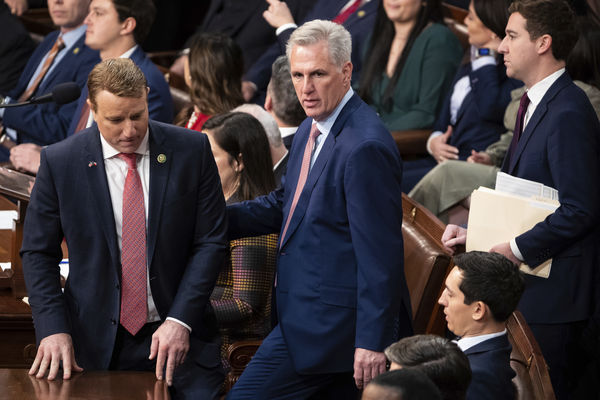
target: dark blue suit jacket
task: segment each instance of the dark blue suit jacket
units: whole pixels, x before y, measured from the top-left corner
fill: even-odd
[[[343,25],[350,33],[352,37],[352,53],[351,60],[353,64],[353,82],[359,82],[362,62],[362,57],[368,44],[368,38],[372,31],[378,6],[380,2],[379,0],[372,0],[363,5],[345,21]],[[277,38],[278,43],[272,45],[254,64],[246,74],[245,79],[250,81],[256,84],[259,90],[266,90],[271,74],[271,67],[276,58],[285,53],[286,44],[294,29],[290,28],[280,34]],[[318,0],[306,17],[298,20],[298,27],[309,20],[320,19],[331,20],[337,16],[342,8],[347,2],[347,0]]]
[[[381,351],[399,337],[412,334],[410,301],[403,271],[402,211],[400,186],[401,174],[401,159],[391,136],[374,112],[355,94],[339,114],[309,174],[278,255],[276,293],[279,323],[295,369],[301,373],[328,373],[352,370],[354,351],[356,347]],[[228,207],[230,238],[281,231],[290,209],[312,120],[308,118],[299,126],[291,149],[284,188],[252,201],[239,203]]]
[[[19,143],[31,142],[43,146],[58,142],[66,137],[68,128],[77,106],[76,101],[61,106],[53,102],[45,104],[6,109],[3,119],[3,125],[17,130]],[[51,91],[53,87],[60,83],[67,82],[76,82],[81,89],[85,85],[89,71],[100,61],[98,52],[85,46],[85,34],[83,34],[54,68],[43,80],[34,95],[40,95]],[[52,47],[60,32],[56,31],[49,34],[37,48],[29,60],[14,90],[9,93],[14,102],[25,90],[32,76],[42,59]]]
[[[139,45],[132,54],[130,58],[143,72],[150,88],[148,96],[148,101],[149,117],[153,120],[168,123],[173,123],[173,103],[168,84],[164,77],[153,62],[148,58]],[[78,124],[81,115],[82,109],[88,97],[88,89],[86,84],[77,103],[77,107],[72,117],[67,133],[68,136],[74,134]]]
[[[535,110],[524,130],[512,158],[507,153],[502,170],[512,175],[542,183],[558,190],[561,206],[552,214],[516,239],[516,243],[527,264],[534,267],[549,259],[553,259],[550,275],[547,279],[526,275],[526,287],[518,307],[529,323],[563,323],[585,320],[593,313],[594,292],[599,290],[596,284],[600,246],[600,185],[600,123],[586,95],[572,81],[565,72],[549,89]]]
[[[22,251],[23,267],[38,341],[47,336],[61,332],[71,333],[77,361],[85,369],[108,369],[119,322],[121,262],[98,128],[92,127],[42,150],[41,161],[26,218]],[[208,342],[216,333],[215,321],[206,320],[204,313],[226,251],[226,232],[225,205],[218,174],[206,135],[151,121],[149,125],[150,171],[150,185],[147,236],[149,276],[152,293],[161,321],[169,316],[184,322],[192,328],[190,355],[207,368],[220,364],[218,344]],[[60,288],[58,262],[62,258],[61,245],[63,236],[68,244],[70,270],[63,295]],[[156,161],[159,154],[166,155],[166,162]]]
[[[500,400],[515,399],[514,387],[512,381],[516,374],[510,366],[510,356],[512,348],[506,335],[502,335],[482,342],[464,351],[468,358],[472,373],[472,379],[467,392],[466,400]]]

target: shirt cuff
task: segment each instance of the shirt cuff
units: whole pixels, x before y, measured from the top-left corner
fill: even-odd
[[[481,56],[471,62],[472,71],[475,71],[485,66],[490,65],[496,65],[496,60],[494,56]]]
[[[516,243],[516,239],[514,238],[509,242],[511,250],[515,257],[522,262],[524,262],[524,258],[518,247]]]
[[[171,317],[167,317],[166,320],[169,320],[177,323],[185,327],[191,334],[192,330],[191,327],[183,322],[175,318]]]
[[[294,29],[298,27],[295,23],[287,23],[283,25],[276,29],[276,35],[278,36],[284,31],[288,29]]]
[[[432,139],[439,136],[443,134],[443,132],[439,131],[435,131],[431,133],[427,141],[426,145],[426,149],[429,154],[432,155],[432,151],[430,147],[430,143]]]

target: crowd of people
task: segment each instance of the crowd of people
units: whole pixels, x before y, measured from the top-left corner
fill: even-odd
[[[0,93],[3,104],[23,102],[52,91],[59,83],[74,82],[82,91],[77,101],[0,108],[0,160],[36,177],[26,218],[21,256],[39,347],[29,374],[52,380],[86,369],[155,371],[156,377],[167,381],[172,398],[220,398],[229,364],[228,346],[239,340],[262,340],[262,345],[226,397],[232,399],[323,398],[474,399],[515,399],[506,321],[516,309],[523,314],[542,350],[557,399],[577,398],[599,388],[589,371],[600,371],[600,190],[595,184],[600,178],[600,24],[595,3],[572,0],[470,0],[464,23],[469,36],[467,49],[445,24],[441,0],[258,0],[243,3],[211,0],[203,19],[170,69],[181,74],[189,90],[190,105],[176,111],[167,80],[141,48],[158,16],[153,0],[47,0],[48,12],[57,28],[36,46],[15,16],[41,4],[23,0],[2,0],[0,6],[0,27],[14,38],[0,45]],[[441,241],[451,255],[466,241],[468,227],[455,222],[468,210],[470,193],[479,186],[494,187],[498,170],[557,189],[560,205],[549,217],[522,234],[487,251],[457,254],[438,302],[447,318],[447,337],[413,334],[410,298],[403,267],[402,192],[408,194],[448,224]],[[390,131],[432,130],[421,158],[403,161]],[[520,269],[538,266],[551,258],[553,268],[547,279],[522,273]],[[64,239],[69,251],[69,275],[61,291],[59,269]]]

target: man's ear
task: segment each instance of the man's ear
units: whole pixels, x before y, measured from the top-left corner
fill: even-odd
[[[122,26],[120,34],[123,35],[132,34],[137,24],[136,20],[132,17],[128,17],[122,22]]]
[[[94,121],[96,121],[96,113],[94,105],[92,103],[89,98],[86,101],[88,106],[89,106],[91,112],[93,117]]]
[[[475,321],[481,322],[489,311],[489,310],[487,306],[484,302],[480,301],[477,301],[472,304],[473,308],[472,309],[472,319]]]
[[[349,88],[351,82],[352,76],[353,64],[349,61],[347,62],[346,62],[342,68],[342,72],[344,76],[344,84],[347,84]]]
[[[273,108],[272,105],[272,99],[268,92],[268,90],[265,99],[264,108],[267,112],[271,112]]]
[[[549,51],[551,51],[552,42],[552,38],[549,34],[545,34],[536,39],[536,45],[538,54],[543,54]]]

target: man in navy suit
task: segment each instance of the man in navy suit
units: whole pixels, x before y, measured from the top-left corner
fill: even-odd
[[[512,382],[515,373],[510,366],[510,354],[512,349],[506,334],[505,322],[515,309],[524,290],[524,279],[517,266],[505,257],[497,253],[469,252],[454,257],[455,266],[446,279],[445,288],[438,302],[443,306],[449,330],[460,338],[456,343],[467,356],[472,372],[472,378],[465,398],[469,400],[494,399],[514,399],[514,388]]]
[[[36,49],[26,65],[17,85],[9,94],[10,102],[15,102],[27,93],[27,88],[35,83],[38,76],[42,76],[41,71],[52,48],[60,36],[65,47],[59,51],[31,96],[48,93],[59,83],[74,81],[83,89],[89,72],[99,60],[97,52],[84,45],[86,27],[83,23],[89,4],[89,0],[49,0],[48,4],[49,12],[54,24],[60,27],[60,31],[51,32]],[[76,104],[76,102],[60,105],[52,103],[5,109],[0,109],[0,115],[5,131],[0,149],[0,161],[8,161],[9,150],[16,143],[33,143],[42,146],[54,143],[65,138]]]
[[[577,87],[565,71],[565,60],[577,39],[574,15],[567,3],[561,0],[518,0],[510,6],[511,15],[506,29],[507,35],[498,49],[503,53],[508,76],[523,81],[527,89],[526,96],[522,98],[522,121],[517,118],[522,127],[519,134],[515,131],[512,144],[505,158],[502,170],[514,176],[542,183],[558,190],[560,206],[553,214],[527,231],[508,242],[496,245],[490,250],[503,254],[517,264],[523,262],[533,268],[552,258],[551,275],[546,279],[530,275],[526,275],[526,289],[518,308],[523,313],[539,344],[550,369],[550,376],[556,393],[560,399],[577,384],[580,368],[585,368],[585,363],[579,360],[584,354],[578,347],[585,327],[597,307],[598,269],[600,234],[600,189],[597,183],[600,179],[600,123],[584,92]],[[449,248],[465,240],[466,230],[449,224],[442,239]]]
[[[154,120],[171,124],[173,120],[173,104],[168,84],[162,74],[138,44],[143,41],[151,27],[155,14],[154,3],[150,0],[93,0],[90,5],[90,11],[84,22],[87,26],[85,43],[88,47],[99,51],[102,60],[119,57],[130,58],[138,65],[146,77],[150,88],[148,96],[149,117]],[[14,167],[31,173],[36,174],[39,167],[41,146],[31,143],[25,143],[11,149],[10,159]],[[67,132],[68,136],[93,124],[93,119],[87,103],[88,93],[84,86]]]
[[[41,379],[49,368],[48,380],[56,378],[61,360],[65,379],[69,379],[73,370],[154,370],[158,379],[166,379],[175,398],[214,398],[218,396],[223,377],[216,324],[209,312],[209,299],[226,250],[225,204],[215,163],[206,137],[183,129],[148,120],[147,83],[143,73],[131,60],[119,58],[102,61],[89,75],[89,103],[97,125],[41,151],[41,162],[26,219],[21,257],[38,341],[38,353],[29,373]],[[69,247],[69,274],[63,293],[60,286],[58,263],[62,257],[61,246],[64,237]]]
[[[374,377],[385,370],[386,358],[382,351],[399,337],[411,334],[411,308],[403,270],[402,212],[401,199],[401,159],[392,138],[377,116],[350,88],[352,70],[350,34],[341,25],[327,21],[317,20],[306,23],[292,34],[287,49],[291,73],[297,95],[308,117],[300,126],[291,149],[284,186],[268,195],[228,207],[230,238],[280,232],[276,287],[278,323],[264,342],[230,393],[230,398],[307,398],[335,385],[336,391],[328,395],[349,398]]]

